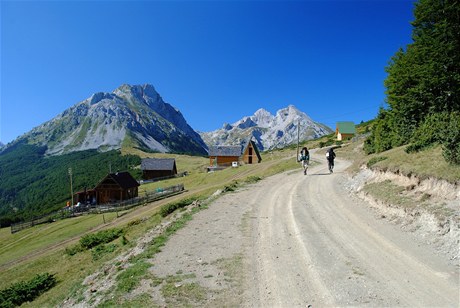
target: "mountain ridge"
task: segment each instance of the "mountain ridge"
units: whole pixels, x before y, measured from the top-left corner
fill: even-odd
[[[293,104],[279,110],[273,115],[268,111],[263,108],[259,108],[252,116],[246,116],[232,124],[224,123],[222,128],[209,132],[200,132],[201,137],[209,146],[214,145],[237,145],[242,144],[248,139],[253,138],[257,144],[260,150],[268,150],[283,147],[293,143],[297,142],[297,129],[299,125],[301,129],[299,139],[303,141],[320,137],[324,135],[332,133],[331,129],[325,125],[314,121],[305,113],[296,108]]]

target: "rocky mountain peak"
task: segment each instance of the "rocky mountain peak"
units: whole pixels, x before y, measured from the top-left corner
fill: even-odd
[[[178,110],[164,101],[151,84],[133,85],[123,84],[111,93],[98,92],[91,95],[88,99],[76,104],[49,121],[34,129],[23,137],[31,143],[46,145],[48,149],[47,153],[52,155],[90,149],[108,150],[121,148],[122,144],[129,144],[146,150],[164,152],[183,152],[199,154],[203,155],[207,153],[207,146],[198,134],[191,128]]]
[[[272,121],[273,121],[274,117],[270,112],[262,108],[261,108],[257,110],[252,117],[253,121],[257,123],[259,127],[268,127]]]

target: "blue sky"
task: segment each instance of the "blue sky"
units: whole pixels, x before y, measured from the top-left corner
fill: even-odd
[[[264,108],[272,113],[291,104],[303,111],[315,120],[335,128],[335,121],[348,120],[358,122],[374,118],[385,99],[383,82],[386,77],[384,69],[394,52],[410,43],[413,0],[312,1],[9,1],[1,0],[1,63],[0,141],[7,143],[97,92],[111,92],[122,84],[153,84],[165,101],[179,109],[192,127],[199,131],[210,131],[254,113],[258,108]]]

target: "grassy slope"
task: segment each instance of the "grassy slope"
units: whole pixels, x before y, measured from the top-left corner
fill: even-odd
[[[370,168],[374,170],[387,171],[407,176],[415,176],[421,180],[431,178],[441,179],[454,184],[460,184],[460,165],[449,165],[443,158],[441,146],[436,146],[421,152],[409,154],[405,152],[405,146],[399,147],[385,152],[366,156],[362,150],[362,142],[351,142],[336,151],[337,155],[353,161],[353,164],[350,170],[352,172],[356,172],[360,166],[368,164],[371,160]],[[373,159],[381,160],[375,163],[371,163]]]
[[[366,155],[363,150],[363,143],[365,139],[365,135],[361,135],[371,129],[372,121],[358,125],[357,130],[360,135],[353,140],[344,142],[341,148],[336,149],[337,156],[352,161],[353,163],[349,171],[353,173],[358,171],[362,165],[366,165],[371,161],[379,158],[383,160],[371,164],[370,169],[394,172],[407,176],[416,176],[420,179],[435,178],[445,180],[451,183],[455,183],[460,184],[460,165],[451,165],[446,162],[442,155],[442,150],[441,146],[434,146],[423,151],[409,154],[404,151],[407,146],[403,146],[381,153]],[[313,147],[317,146],[321,142],[327,142],[331,135],[319,139],[311,143]],[[327,146],[318,153],[325,153]]]

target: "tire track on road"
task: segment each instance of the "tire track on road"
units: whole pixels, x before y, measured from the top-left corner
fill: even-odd
[[[458,268],[454,268],[432,252],[430,247],[417,247],[409,235],[388,222],[376,219],[365,203],[349,196],[340,185],[347,180],[341,173],[348,165],[345,161],[337,160],[335,173],[330,176],[324,163],[309,169],[309,176],[288,172],[263,182],[251,202],[256,217],[267,217],[267,219],[253,224],[252,255],[259,259],[252,270],[258,293],[253,300],[253,306],[304,307],[309,304],[324,306],[372,305],[377,306],[459,306],[459,283]]]

